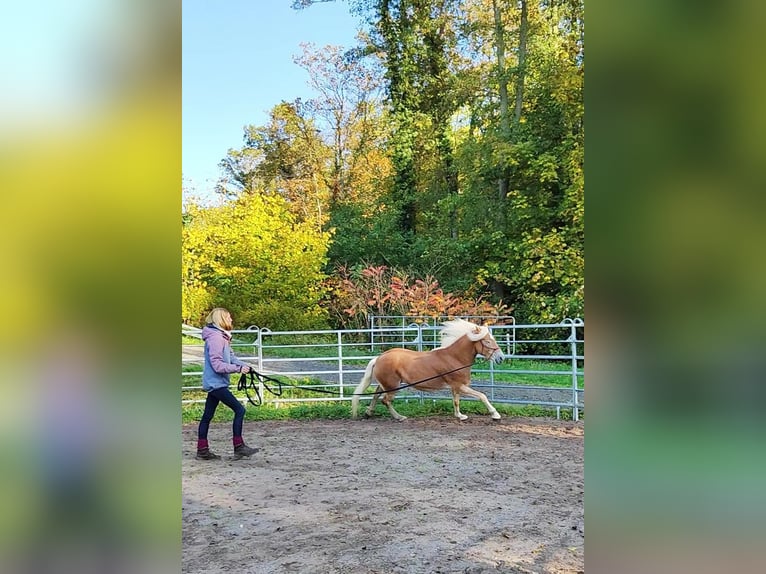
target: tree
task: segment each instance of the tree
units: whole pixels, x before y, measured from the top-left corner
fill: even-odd
[[[376,52],[384,66],[388,113],[380,117],[389,123],[387,149],[393,173],[376,206],[362,206],[354,202],[333,209],[332,221],[345,221],[345,230],[366,229],[365,237],[387,237],[387,244],[353,240],[353,233],[343,233],[344,253],[376,252],[371,263],[404,266],[418,278],[432,273],[446,289],[461,291],[481,286],[514,308],[525,321],[562,319],[561,314],[583,313],[583,114],[582,95],[584,59],[583,0],[442,0],[350,0],[351,9],[364,16],[370,29],[364,50]],[[315,1],[297,0],[294,5],[305,8]],[[376,215],[372,226],[368,214]]]
[[[455,101],[449,64],[454,55],[456,38],[453,26],[453,13],[456,3],[452,0],[444,0],[434,3],[427,0],[382,0],[375,2],[376,18],[371,40],[383,58],[388,84],[388,96],[394,123],[391,147],[391,154],[394,171],[392,198],[400,210],[400,228],[406,235],[418,232],[418,198],[429,189],[436,199],[457,192],[457,176],[454,170],[453,151],[449,135],[450,121],[455,110]]]
[[[495,27],[494,27],[497,64],[497,76],[499,100],[500,132],[502,136],[506,138],[510,138],[508,82],[506,75],[505,29],[499,4],[499,0],[492,0],[493,15]],[[508,192],[508,178],[507,173],[503,173],[499,180],[499,197],[501,200],[505,198]],[[519,107],[519,117],[520,115],[520,105]]]
[[[326,326],[326,314],[319,305],[324,292],[322,284],[329,234],[317,231],[309,221],[300,222],[290,211],[286,199],[275,195],[244,194],[217,207],[188,206],[186,222],[183,227],[182,260],[183,319],[198,325],[212,305],[228,307],[241,325],[255,324],[269,328],[298,329]]]
[[[330,139],[328,144],[332,151],[332,162],[326,181],[330,194],[330,207],[358,198],[359,192],[355,185],[361,165],[368,156],[375,153],[380,131],[379,92],[381,83],[375,69],[375,63],[356,50],[343,51],[339,46],[326,46],[320,50],[309,44],[301,44],[302,54],[293,60],[308,72],[310,85],[320,96],[305,103],[304,109],[317,125],[324,128]]]
[[[509,138],[495,142],[492,153],[500,174],[508,176],[508,190],[503,200],[504,223],[494,252],[488,253],[479,275],[501,295],[512,301],[521,314],[542,321],[557,320],[568,314],[581,314],[583,310],[583,133],[582,83],[583,75],[582,30],[582,1],[521,3],[518,12],[519,36],[514,115]],[[487,152],[478,146],[478,153],[486,156]],[[490,169],[486,174],[495,175]]]
[[[300,221],[313,221],[319,228],[326,219],[328,206],[329,190],[324,174],[331,152],[324,143],[314,122],[306,116],[301,101],[283,102],[271,110],[269,123],[264,126],[246,126],[244,130],[245,145],[239,150],[231,150],[221,164],[224,174],[218,188],[227,197],[236,197],[240,194],[276,194],[287,200],[290,209]]]

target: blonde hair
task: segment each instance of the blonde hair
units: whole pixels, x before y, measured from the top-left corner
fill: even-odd
[[[232,324],[226,320],[230,318],[230,313],[227,309],[220,307],[214,309],[206,316],[206,323],[211,323],[216,326],[225,330],[231,330]]]

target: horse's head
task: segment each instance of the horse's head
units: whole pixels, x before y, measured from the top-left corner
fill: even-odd
[[[476,355],[483,355],[486,359],[495,363],[499,363],[504,360],[504,356],[487,326],[479,326],[471,322],[461,319],[456,319],[445,322],[441,334],[442,343],[441,347],[445,349],[464,336],[473,344]]]
[[[488,327],[484,326],[480,327],[476,326],[474,330],[469,334],[469,338],[475,342],[476,352],[494,363],[498,364],[503,361],[505,357],[496,341],[492,335]]]

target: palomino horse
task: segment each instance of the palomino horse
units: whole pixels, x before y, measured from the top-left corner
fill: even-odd
[[[471,368],[477,356],[481,355],[495,363],[503,362],[504,356],[488,328],[460,319],[445,322],[441,334],[441,347],[430,351],[422,352],[399,348],[390,349],[370,361],[352,399],[352,417],[357,418],[360,395],[369,387],[373,380],[378,383],[380,391],[376,391],[366,411],[366,417],[372,414],[379,395],[395,420],[402,421],[406,419],[393,408],[392,401],[398,389],[404,385],[410,385],[419,390],[433,391],[450,387],[453,396],[454,414],[460,421],[469,418],[459,411],[460,394],[479,399],[483,402],[493,419],[501,419],[500,415],[484,394],[470,387]]]

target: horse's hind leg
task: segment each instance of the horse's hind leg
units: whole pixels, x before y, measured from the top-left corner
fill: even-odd
[[[375,407],[380,396],[379,390],[382,390],[379,384],[375,390],[369,405],[365,411],[365,417],[368,418],[372,416]]]
[[[382,396],[381,400],[385,405],[388,409],[391,415],[395,420],[400,422],[405,420],[408,418],[400,414],[394,409],[392,402],[395,393],[386,393]]]
[[[496,420],[501,418],[501,416],[495,408],[489,401],[485,394],[466,385],[461,385],[457,391],[453,390],[453,397],[458,396],[458,393],[481,400],[486,407],[492,419]],[[458,402],[455,402],[456,408],[456,416],[462,420],[466,419],[465,415],[460,415],[459,411],[457,407]],[[457,401],[460,399],[454,399]]]

